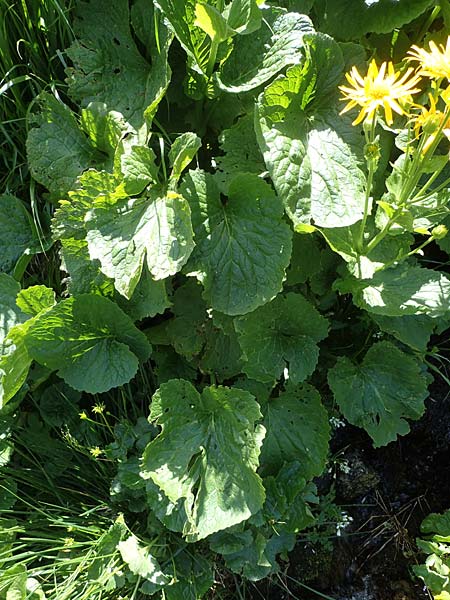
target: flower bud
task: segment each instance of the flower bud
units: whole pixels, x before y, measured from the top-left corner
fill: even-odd
[[[445,238],[448,233],[448,229],[445,225],[441,224],[432,229],[431,234],[433,238],[439,240]]]

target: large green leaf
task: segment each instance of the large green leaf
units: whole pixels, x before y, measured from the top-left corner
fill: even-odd
[[[173,305],[172,309],[173,317],[147,330],[147,335],[152,344],[171,345],[176,351],[187,359],[192,367],[198,367],[202,373],[210,373],[220,382],[239,374],[242,370],[241,358],[241,351],[233,325],[232,318],[219,313],[207,311],[207,307],[201,295],[202,287],[195,279],[189,279],[185,284],[178,287],[173,296]],[[169,379],[180,376],[175,371]]]
[[[292,550],[296,540],[295,533],[315,523],[308,502],[316,502],[315,486],[305,481],[302,472],[302,467],[297,461],[282,464],[276,476],[265,477],[263,481],[266,492],[266,500],[261,511],[250,519],[248,523],[242,524],[214,534],[209,540],[212,551],[222,554],[228,567],[235,572],[243,574],[246,578],[254,581],[259,580],[278,570],[277,555]]]
[[[258,581],[277,571],[279,567],[276,559],[277,554],[290,552],[295,544],[295,534],[291,533],[270,533],[257,527],[253,527],[243,530],[234,530],[217,533],[211,540],[211,548],[215,552],[223,555],[227,567],[232,571],[242,575],[250,581]]]
[[[208,316],[206,311],[207,307],[201,296],[201,286],[196,280],[188,280],[185,284],[180,286],[175,292],[173,296],[173,305],[172,310],[174,317],[164,324],[164,329],[167,334],[167,340],[178,353],[190,360],[201,353],[205,340],[205,336],[204,329]]]
[[[287,66],[298,63],[302,61],[303,36],[314,31],[311,20],[305,15],[300,15],[296,13],[285,13],[277,9],[268,8],[262,11],[263,22],[261,27],[255,32],[248,36],[240,36],[235,39],[233,50],[225,62],[217,75],[217,82],[220,87],[227,92],[238,93],[249,91],[265,83]]]
[[[359,280],[349,277],[337,283],[336,288],[343,293],[352,293],[354,303],[372,313],[393,317],[400,316],[425,314],[433,318],[447,315],[450,308],[450,279],[443,273],[402,262],[400,264],[384,270],[376,271],[372,279]]]
[[[32,124],[37,125],[30,129],[27,140],[27,156],[32,176],[49,190],[53,198],[58,199],[63,198],[72,187],[75,181],[80,174],[94,164],[94,147],[79,128],[75,116],[67,106],[48,93],[42,92],[38,98],[41,110],[38,116],[34,118]]]
[[[213,313],[213,318],[208,320],[205,327],[205,344],[199,364],[200,370],[204,373],[208,373],[216,377],[218,381],[223,381],[231,378],[241,373],[242,369],[241,352],[236,333],[233,326],[231,317],[229,317],[232,326],[228,327],[221,321],[226,317],[217,313]]]
[[[155,364],[154,369],[154,373],[156,377],[157,384],[160,385],[174,378],[178,378],[195,381],[198,375],[197,370],[183,357],[175,352],[172,346],[159,346],[152,352],[152,362]]]
[[[139,361],[145,361],[149,356],[151,349],[144,335],[134,325],[131,319],[114,303],[99,295],[82,294],[62,301],[49,310],[37,316],[28,329],[26,336],[26,347],[31,357],[48,368],[57,370],[59,375],[70,385],[76,389],[92,393],[99,393],[128,382],[135,374],[138,368]]]
[[[69,290],[72,294],[88,293],[101,291],[103,295],[112,294],[113,290],[113,282],[101,272],[99,261],[91,260],[86,239],[85,216],[92,207],[96,197],[115,199],[127,198],[127,194],[122,184],[118,185],[115,176],[104,171],[89,169],[78,178],[77,188],[69,193],[69,200],[60,200],[59,207],[55,212],[52,224],[53,237],[61,241],[61,270],[69,275],[67,282]]]
[[[20,200],[14,196],[6,194],[0,195],[0,271],[11,272],[20,256],[37,242],[32,225],[31,217]]]
[[[348,264],[347,268],[351,274],[360,279],[367,279],[373,276],[376,271],[384,268],[386,264],[391,264],[407,255],[414,241],[414,237],[409,233],[401,233],[397,235],[386,236],[372,251],[365,255],[361,255],[358,250],[358,242],[360,230],[360,222],[350,227],[338,227],[331,229],[323,229],[321,232],[324,237],[333,251],[338,253]],[[371,221],[366,226],[366,239],[371,239],[378,232]]]
[[[114,280],[116,289],[127,298],[131,297],[140,278],[145,260],[149,271],[154,279],[163,279],[176,273],[186,262],[193,248],[193,235],[188,202],[178,194],[169,192],[167,196],[156,190],[150,190],[146,196],[132,199],[106,194],[95,199],[93,207],[86,216],[87,240],[91,259],[99,259],[103,273]]]
[[[266,500],[263,509],[265,521],[277,523],[277,532],[295,533],[313,524],[315,519],[311,512],[308,502],[316,503],[316,489],[314,484],[304,479],[304,465],[297,461],[283,464],[277,471],[276,476],[265,477],[263,481],[266,491]]]
[[[434,534],[433,536],[436,541],[450,542],[450,509],[441,514],[435,513],[429,514],[424,520],[421,525],[421,532],[425,534]]]
[[[53,306],[56,303],[54,290],[43,285],[35,285],[19,291],[16,300],[17,305],[25,314],[33,316]]]
[[[206,33],[207,33],[212,42],[217,44],[226,40],[232,36],[233,32],[229,27],[225,18],[217,8],[210,4],[202,2],[197,2],[195,10],[196,16],[195,25],[201,28]]]
[[[127,137],[136,133],[134,129],[125,119],[121,113],[114,110],[109,110],[106,104],[102,102],[90,102],[87,107],[81,110],[80,127],[87,135],[95,148],[110,158],[106,163],[109,170],[113,163],[114,155],[122,137]]]
[[[18,323],[22,323],[29,317],[17,306],[16,301],[17,296],[21,288],[19,283],[10,276],[5,273],[0,273],[0,344],[2,343],[11,328]]]
[[[133,534],[125,540],[120,541],[117,546],[122,558],[129,568],[132,573],[142,578],[146,583],[147,590],[152,593],[157,591],[169,583],[169,577],[162,572],[159,564],[155,557],[151,554],[149,549],[143,546],[135,536]],[[147,585],[151,583],[151,588]]]
[[[256,0],[233,0],[226,9],[227,15],[227,25],[234,30],[235,33],[248,35],[259,29],[261,25],[262,17],[262,10],[257,6],[261,3]]]
[[[135,289],[132,297],[129,301],[119,294],[117,294],[116,301],[121,308],[135,321],[154,316],[157,314],[162,314],[171,304],[167,296],[166,285],[165,281],[154,281],[146,268],[145,268],[141,278]]]
[[[25,323],[14,326],[0,345],[0,408],[3,408],[5,404],[15,396],[25,382],[32,362],[26,347],[24,338],[31,320]]]
[[[167,53],[171,38],[166,34],[164,23],[159,23],[161,35],[161,54],[156,50],[156,42],[150,50],[152,62],[156,62],[155,70],[139,52],[132,35],[128,2],[124,0],[115,0],[113,7],[108,0],[77,2],[74,25],[77,40],[67,51],[74,66],[67,69],[69,77],[69,93],[74,100],[85,106],[90,102],[102,102],[111,110],[119,111],[129,123],[136,127],[141,126],[144,121],[144,110],[153,104],[159,102],[166,88],[170,74],[167,62]],[[153,21],[153,6],[149,3],[146,17],[149,21]],[[150,110],[154,114],[156,105]]]
[[[145,119],[148,127],[150,127],[159,105],[165,94],[169,85],[171,77],[171,70],[168,55],[174,36],[167,26],[164,16],[161,12],[155,9],[155,4],[146,0],[136,0],[131,6],[131,22],[135,33],[146,49],[146,53],[151,56],[151,72],[146,87],[146,95],[149,103],[144,112]]]
[[[34,318],[29,318],[30,314],[36,314],[52,305],[54,301],[54,292],[44,286],[33,286],[25,290],[20,290],[20,284],[6,274],[0,272],[0,409],[15,396],[25,382],[32,360],[29,355],[24,340],[27,331]]]
[[[26,567],[23,563],[19,563],[3,570],[0,576],[0,600],[27,600],[30,596],[27,592],[27,571]],[[3,520],[11,524],[13,520],[8,520]]]
[[[112,280],[107,278],[101,271],[99,261],[92,261],[89,256],[88,245],[86,241],[72,238],[61,239],[60,257],[61,255],[61,270],[68,275],[63,281],[67,284],[68,291],[73,295],[88,293],[96,293],[100,292],[102,295],[109,296],[113,295],[114,287]]]
[[[152,479],[173,503],[184,498],[184,509],[189,520],[184,533],[189,541],[195,541],[245,520],[260,509],[264,501],[264,491],[261,480],[256,473],[260,449],[264,435],[264,428],[254,423],[261,418],[258,404],[250,393],[240,390],[221,387],[207,387],[200,395],[189,382],[182,380],[172,380],[161,386],[153,397],[150,418],[162,427],[160,435],[147,446],[144,453],[141,476]]]
[[[409,425],[406,419],[417,419],[421,417],[425,409],[424,401],[428,394],[427,388],[428,380],[415,360],[389,342],[379,342],[371,347],[360,366],[345,357],[340,357],[335,365],[328,373],[328,381],[343,414],[349,422],[365,429],[373,439],[375,448],[396,440],[397,435],[404,435],[409,432]]]
[[[185,132],[175,139],[171,147],[169,154],[169,158],[172,169],[170,180],[171,184],[176,186],[183,172],[193,159],[197,152],[201,146],[201,140],[195,133],[189,132]]]
[[[150,341],[155,344],[169,344],[189,361],[191,366],[198,366],[201,372],[213,374],[219,382],[241,373],[242,369],[240,358],[241,352],[233,325],[232,318],[215,312],[210,313],[201,295],[202,289],[201,285],[194,279],[189,279],[186,283],[177,288],[173,296],[172,318],[147,330],[147,334]]]
[[[286,286],[294,286],[301,283],[305,283],[309,279],[320,272],[321,268],[321,258],[322,252],[316,236],[311,234],[304,235],[302,234],[294,234],[293,241],[293,246],[291,262],[286,274]]]
[[[244,172],[253,173],[260,176],[266,170],[264,161],[261,153],[258,147],[254,130],[253,118],[253,114],[248,114],[239,119],[230,129],[226,129],[219,135],[220,147],[225,155],[214,158],[219,172],[215,175],[223,182],[224,192],[227,193],[226,187],[234,175]]]
[[[289,378],[293,383],[300,383],[313,373],[317,363],[319,352],[317,343],[327,336],[329,322],[300,294],[289,293],[285,296],[281,295],[271,302],[249,314],[234,320],[244,360],[243,370],[249,377],[262,382],[271,382],[279,379],[286,370]]]
[[[214,583],[213,565],[203,556],[198,552],[193,553],[191,548],[187,548],[183,551],[177,550],[176,556],[173,557],[172,565],[175,577],[172,579],[171,584],[163,590],[167,600],[197,600],[205,596]]]
[[[288,226],[283,222],[283,212],[281,204],[269,185],[254,174],[241,174],[232,179],[228,187],[228,199],[222,196],[212,175],[196,169],[187,174],[180,189],[191,206],[196,247],[186,267],[187,274],[195,275],[204,285],[204,297],[215,310],[231,315],[244,314],[269,301],[281,290],[285,269],[289,263],[291,251],[291,233]]]
[[[194,24],[196,20],[196,15],[195,8],[198,0],[155,0],[155,4],[162,12],[168,21],[178,40],[188,55],[190,64],[193,64],[194,69],[201,73],[206,71],[208,60],[210,44],[210,39],[206,32]]]
[[[83,240],[86,235],[84,223],[86,213],[92,208],[95,198],[100,197],[108,197],[111,201],[128,197],[123,184],[119,185],[115,176],[105,171],[98,171],[94,169],[89,169],[78,178],[76,188],[68,193],[68,199],[61,199],[57,210],[55,211],[52,223],[52,232],[55,239],[63,240],[72,238],[78,240]]]
[[[390,334],[403,343],[420,352],[425,352],[432,333],[437,324],[436,320],[424,314],[414,315],[408,315],[396,317],[391,317],[382,315],[372,314],[372,318],[377,324],[381,330]]]
[[[323,12],[324,18],[320,25],[321,30],[326,32],[335,37],[342,39],[359,39],[369,32],[382,33],[389,33],[418,17],[434,4],[432,0],[333,0],[331,7]],[[319,11],[324,9],[327,5],[327,0],[317,0],[316,4]]]
[[[131,196],[140,194],[150,182],[156,183],[158,180],[158,169],[155,163],[156,156],[153,150],[146,146],[137,145],[133,145],[121,154],[120,159],[120,166],[123,177],[125,191]]]
[[[264,473],[277,473],[282,466],[284,462],[298,461],[301,467],[300,472],[302,477],[308,480],[321,474],[325,466],[328,450],[328,444],[330,436],[330,427],[328,421],[328,414],[321,402],[320,394],[311,385],[298,386],[289,386],[279,397],[270,399],[267,406],[263,423],[267,431],[261,454],[261,463]]]
[[[331,228],[351,225],[362,218],[365,198],[364,190],[365,178],[360,168],[360,142],[348,121],[339,116],[335,91],[344,65],[342,53],[338,45],[327,36],[316,34],[309,37],[306,64],[294,66],[268,86],[258,99],[255,120],[255,127],[259,145],[275,187],[285,206],[287,212],[299,230],[312,224]]]

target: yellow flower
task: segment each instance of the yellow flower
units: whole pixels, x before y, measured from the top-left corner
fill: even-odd
[[[430,109],[423,106],[418,106],[422,112],[412,117],[412,121],[414,124],[414,130],[416,138],[418,138],[421,130],[426,139],[422,149],[422,153],[425,154],[434,142],[444,121],[447,117],[444,113],[437,109],[435,100],[431,94],[429,94]],[[444,126],[444,127],[441,131],[446,137],[450,139],[450,129]]]
[[[103,451],[97,446],[90,449],[90,454],[95,458],[97,458],[102,455]]]
[[[103,414],[104,410],[105,412],[106,407],[104,403],[98,403],[94,405],[92,409],[93,413],[99,414]]]
[[[436,45],[436,42],[430,41],[429,45],[429,51],[426,50],[417,46],[412,46],[410,51],[407,53],[411,56],[407,58],[410,61],[418,61],[420,65],[419,74],[427,76],[436,79],[446,78],[450,80],[450,38],[449,36],[445,48],[443,44]]]
[[[440,96],[443,100],[447,106],[450,106],[450,86],[448,86],[448,87],[440,92]]]
[[[407,100],[411,94],[419,92],[419,88],[414,87],[419,83],[420,79],[417,75],[410,76],[414,69],[410,68],[400,77],[400,73],[395,72],[392,62],[383,63],[378,71],[375,60],[371,60],[366,77],[362,77],[355,66],[351,69],[350,73],[346,73],[346,79],[352,87],[340,86],[343,96],[342,100],[349,101],[340,114],[347,112],[357,106],[362,107],[358,117],[353,121],[353,125],[359,124],[365,117],[369,120],[373,119],[379,107],[384,109],[386,121],[389,125],[393,122],[392,110],[399,114],[406,114],[399,102]]]

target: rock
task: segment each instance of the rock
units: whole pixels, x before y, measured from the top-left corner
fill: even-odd
[[[337,493],[340,500],[347,501],[352,501],[359,497],[363,496],[378,486],[380,482],[380,478],[376,471],[364,462],[359,451],[351,451],[345,457],[345,461],[339,465],[339,470],[337,476]]]

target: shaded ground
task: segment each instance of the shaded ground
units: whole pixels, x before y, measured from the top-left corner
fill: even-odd
[[[450,507],[450,391],[444,382],[438,381],[433,384],[425,415],[420,421],[411,424],[411,433],[386,447],[375,450],[364,432],[348,425],[337,429],[332,442],[332,451],[337,457],[336,472],[318,482],[324,493],[333,483],[336,490],[336,502],[348,515],[350,522],[341,532],[340,536],[333,536],[328,546],[317,542],[300,542],[291,555],[289,567],[283,578],[274,587],[265,582],[255,588],[253,598],[316,600],[321,597],[295,582],[300,580],[327,597],[340,600],[430,600],[421,583],[411,579],[410,568],[418,559],[414,540],[418,534],[421,521],[429,512],[440,512]],[[283,589],[284,583],[289,590]]]

